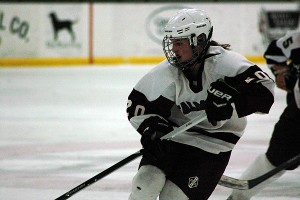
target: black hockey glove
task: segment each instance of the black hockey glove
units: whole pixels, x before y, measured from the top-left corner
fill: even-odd
[[[208,90],[208,94],[207,98],[205,102],[205,110],[207,117],[208,121],[213,125],[216,126],[218,121],[229,119],[231,118],[233,112],[233,108],[231,105],[234,101],[236,97],[239,93],[236,89],[230,86],[223,80],[220,79],[215,82],[213,82]]]
[[[142,155],[149,160],[154,162],[164,157],[165,155],[167,150],[165,146],[165,141],[161,141],[160,138],[173,130],[173,127],[167,122],[159,117],[149,117],[151,118],[145,120],[141,125],[138,130],[139,131],[143,130],[141,139],[141,143],[143,147],[141,151]]]
[[[159,132],[152,132],[148,131],[142,137],[141,139],[141,143],[143,147],[143,148],[141,151],[142,155],[149,160],[154,162],[166,156],[166,148],[164,144],[164,141],[161,141],[159,138],[164,135],[163,133]]]

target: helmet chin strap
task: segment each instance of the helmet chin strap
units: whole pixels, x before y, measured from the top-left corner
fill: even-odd
[[[208,37],[206,41],[206,43],[203,49],[199,54],[196,60],[197,60],[198,63],[200,63],[204,62],[205,58],[204,58],[207,52],[209,47],[210,47],[210,41],[212,36],[213,28],[214,27],[211,27]]]
[[[203,59],[208,49],[209,45],[207,43],[205,47],[201,52],[202,53],[196,52],[199,51],[195,46],[191,46],[193,53],[194,56],[190,60],[182,62],[180,62],[180,66],[181,65],[185,67],[181,67],[182,72],[183,71],[191,69],[191,67],[198,63],[201,63],[205,60]]]
[[[197,47],[199,44],[195,46],[194,44],[191,44],[191,46],[193,53],[196,56],[191,59],[190,60],[180,64],[185,65],[184,69],[181,70],[187,70],[191,68],[194,65],[198,63],[201,64],[205,60],[204,58],[207,52],[210,45],[210,40],[212,33],[211,35],[212,30],[210,33],[206,43],[202,51],[200,52],[196,52],[199,51],[200,51]],[[195,37],[194,37],[194,38],[198,39]],[[194,39],[192,38],[191,38],[192,40]]]
[[[192,34],[190,40],[190,45],[192,49],[194,55],[196,55],[196,58],[193,57],[193,58],[188,61],[186,61],[182,63],[181,64],[185,66],[182,70],[187,70],[191,68],[191,67],[197,63],[201,63],[200,64],[205,60],[204,58],[207,52],[210,45],[210,40],[212,36],[213,28],[212,26],[211,28],[208,37],[207,36],[206,42],[202,51],[200,52],[195,52],[198,51],[197,48],[200,44],[198,44],[197,38],[195,34]]]
[[[191,34],[190,39],[190,45],[192,48],[192,49],[196,47],[198,43],[197,40],[196,34],[192,33],[194,34]]]

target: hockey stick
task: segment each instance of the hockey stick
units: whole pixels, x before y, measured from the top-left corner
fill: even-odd
[[[76,193],[85,188],[98,181],[119,168],[132,161],[141,155],[140,151],[137,151],[129,156],[110,167],[91,178],[79,185],[64,194],[54,200],[65,200],[72,196]],[[170,139],[183,132],[191,128],[197,124],[203,121],[208,118],[205,116],[199,116],[175,129],[169,133],[159,139],[163,140],[167,140]]]
[[[223,186],[225,187],[242,190],[247,190],[252,188],[256,186],[274,175],[283,170],[295,165],[300,164],[300,154],[283,163],[277,167],[270,171],[256,178],[248,180],[242,180],[233,178],[223,175],[221,179],[218,184]]]

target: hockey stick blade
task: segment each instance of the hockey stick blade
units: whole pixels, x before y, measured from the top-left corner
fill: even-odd
[[[227,175],[223,175],[220,180],[218,184],[229,188],[243,190],[247,190],[252,188],[256,186],[274,175],[283,170],[298,164],[300,164],[300,154],[283,163],[277,167],[270,171],[256,178],[248,180],[242,180],[226,176]]]
[[[69,198],[75,194],[76,193],[89,186],[103,178],[109,174],[135,159],[140,156],[141,156],[141,152],[137,151],[136,153],[132,154],[129,156],[110,167],[91,178],[90,179],[75,187],[69,191],[54,200],[65,200]],[[169,133],[159,139],[164,140],[166,140],[170,139],[183,132],[191,128],[197,124],[203,121],[208,118],[205,116],[197,116],[197,117],[175,129]]]

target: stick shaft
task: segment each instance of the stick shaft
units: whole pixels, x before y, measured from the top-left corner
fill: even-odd
[[[87,187],[92,184],[103,178],[109,174],[115,171],[126,164],[132,161],[141,155],[140,151],[135,152],[137,153],[132,154],[129,156],[110,167],[103,171],[86,181],[67,192],[54,200],[65,200],[67,199],[76,193]],[[194,119],[175,129],[161,138],[161,140],[166,139],[170,139],[183,132],[191,128],[197,124],[205,120],[207,116],[203,117],[199,116]]]
[[[249,181],[249,189],[253,188],[254,187],[264,181],[281,171],[298,164],[300,164],[300,154],[298,154],[298,155],[294,157],[283,163],[277,167],[265,174],[261,176],[256,178]]]
[[[233,178],[223,175],[220,181],[219,180],[219,185],[221,185],[225,187],[231,188],[233,189],[246,190],[250,189],[256,186],[269,178],[273,176],[279,172],[295,165],[300,164],[300,154],[283,163],[277,167],[270,171],[256,178],[248,180],[242,180]]]
[[[79,185],[69,191],[54,200],[65,200],[72,196],[76,193],[94,183],[103,178],[114,171],[128,163],[132,161],[141,155],[140,152],[141,151],[138,151],[134,153],[110,167],[98,174],[91,178]]]
[[[198,116],[196,117],[190,121],[179,127],[175,129],[169,133],[165,135],[160,138],[162,140],[166,139],[168,139],[166,140],[171,139],[177,135],[182,133],[187,130],[193,127],[197,124],[207,119],[207,116]]]

